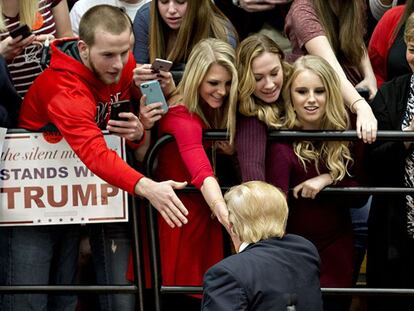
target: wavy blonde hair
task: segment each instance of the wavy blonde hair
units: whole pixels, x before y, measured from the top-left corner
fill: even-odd
[[[286,108],[286,117],[284,127],[291,129],[301,129],[302,125],[298,119],[293,107],[292,98],[292,85],[299,74],[307,70],[311,71],[318,76],[321,80],[326,92],[326,111],[321,121],[320,130],[345,130],[349,128],[349,121],[343,98],[341,94],[339,77],[329,63],[322,58],[317,56],[307,55],[300,58],[294,63],[292,73],[286,84],[284,91],[285,104]],[[319,161],[322,161],[327,167],[335,183],[341,180],[348,174],[349,176],[348,168],[353,161],[349,147],[349,142],[339,141],[323,141],[318,143],[308,141],[294,142],[294,151],[305,169],[307,163],[314,163],[317,170],[319,173]]]
[[[262,181],[250,181],[237,186],[232,187],[224,196],[225,201],[229,212],[229,222],[233,225],[232,229],[237,237],[243,242],[252,243],[273,237],[278,237],[280,238],[284,236],[288,215],[288,207],[286,198],[282,192],[277,188],[269,184]]]
[[[32,27],[36,20],[36,16],[39,8],[39,1],[37,0],[19,0],[19,18],[20,24],[24,24],[28,25],[31,30],[33,28]],[[4,15],[0,13],[0,31],[6,31],[7,29],[5,24]],[[2,13],[3,11],[3,5],[1,0],[0,2],[0,9]]]
[[[230,138],[230,142],[233,142],[235,130],[235,119],[237,99],[237,92],[238,82],[237,71],[235,67],[235,53],[233,48],[227,43],[221,40],[213,38],[209,38],[201,41],[195,46],[190,55],[182,79],[177,88],[172,96],[179,95],[181,100],[191,113],[195,113],[207,124],[209,128],[222,129],[227,128]],[[219,108],[214,110],[213,115],[207,118],[203,111],[202,100],[199,95],[199,89],[204,78],[213,64],[217,64],[224,67],[228,71],[231,76],[231,84],[229,93],[224,104]]]
[[[255,59],[266,52],[276,54],[279,58],[282,66],[283,76],[283,83],[285,84],[291,70],[291,66],[284,60],[284,54],[281,48],[271,39],[265,35],[261,34],[256,34],[248,37],[242,41],[237,50],[236,65],[238,69],[239,79],[239,98],[238,111],[243,115],[256,117],[263,122],[270,128],[278,128],[282,125],[281,118],[284,113],[284,106],[282,96],[280,96],[276,102],[271,104],[265,103],[253,95],[256,87],[256,82],[254,74],[252,70],[252,64]]]
[[[149,56],[151,64],[157,58],[163,58],[175,62],[186,62],[189,55],[194,47],[200,40],[211,37],[217,38],[227,42],[229,31],[233,33],[236,38],[237,34],[228,18],[221,12],[211,0],[187,0],[187,9],[172,49],[168,55],[166,52],[168,34],[171,30],[163,20],[159,12],[158,5],[158,0],[151,1],[150,10],[149,50]]]

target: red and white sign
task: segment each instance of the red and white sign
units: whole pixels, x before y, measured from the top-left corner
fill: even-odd
[[[128,206],[127,193],[109,184],[90,172],[60,135],[51,133],[14,133],[7,134],[4,140],[0,160],[0,226],[37,225],[67,224],[109,222],[128,222]],[[125,142],[116,136],[104,133],[105,140],[109,148],[117,152],[120,157],[125,159]]]

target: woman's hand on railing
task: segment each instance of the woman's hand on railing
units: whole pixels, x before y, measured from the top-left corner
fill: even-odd
[[[371,108],[365,100],[360,100],[354,104],[351,110],[353,109],[357,115],[356,128],[357,133],[359,138],[363,140],[365,144],[366,143],[372,143],[376,140],[377,132],[377,121],[373,113]]]

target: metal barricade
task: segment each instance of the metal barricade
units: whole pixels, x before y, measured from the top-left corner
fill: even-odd
[[[0,294],[47,293],[57,294],[62,293],[83,294],[87,293],[110,294],[122,293],[127,294],[136,294],[137,310],[144,311],[144,281],[142,263],[141,237],[139,233],[138,198],[131,197],[131,219],[133,227],[133,250],[135,283],[130,286],[122,285],[40,285],[0,286]],[[154,303],[156,311],[162,310],[161,295],[166,294],[196,294],[202,293],[202,287],[178,286],[162,286],[162,279],[160,266],[156,210],[147,201],[147,210],[152,282],[154,289]],[[339,140],[346,141],[357,140],[356,131],[332,132],[334,131],[314,132],[280,131],[270,131],[268,140],[301,140],[305,139],[320,140]],[[377,295],[390,296],[414,296],[414,289],[386,289],[364,288],[322,288],[323,295],[342,295],[373,296]],[[332,193],[370,194],[377,193],[391,194],[414,193],[414,189],[408,188],[372,187],[333,188],[327,187],[321,191]],[[151,177],[155,159],[161,147],[167,143],[173,141],[173,136],[168,135],[159,139],[148,153],[146,164],[147,177]],[[376,140],[414,141],[414,132],[389,131],[379,131]],[[226,140],[228,135],[223,130],[205,131],[203,139],[207,141]],[[188,187],[182,191],[199,191],[193,187]],[[12,130],[12,132],[22,132],[19,130]],[[221,190],[228,190],[224,186]]]
[[[159,254],[157,216],[156,210],[148,203],[147,207],[148,229],[152,280],[154,295],[154,305],[156,311],[161,311],[162,307],[161,296],[165,294],[202,294],[202,287],[190,286],[162,286],[162,279]],[[268,139],[274,141],[311,140],[332,140],[349,141],[358,140],[356,131],[309,131],[305,132],[299,131],[269,131],[268,135]],[[414,289],[388,289],[366,288],[321,288],[323,296],[329,295],[366,296],[374,296],[378,295],[387,296],[414,296]],[[372,187],[345,187],[341,188],[327,187],[321,192],[333,194],[339,194],[350,193],[351,195],[380,193],[389,195],[405,193],[414,193],[414,188]],[[147,154],[146,167],[146,175],[151,178],[155,161],[160,149],[166,144],[175,140],[171,135],[165,135],[158,140]],[[414,132],[390,131],[378,131],[377,140],[400,141],[414,141]],[[228,137],[225,130],[212,130],[203,132],[203,141],[228,140]],[[191,192],[198,191],[195,187],[187,187],[181,191]],[[229,188],[222,187],[223,192]]]
[[[141,237],[139,231],[139,219],[138,210],[141,198],[129,196],[128,197],[130,203],[130,218],[132,222],[132,243],[134,270],[134,285],[50,285],[20,285],[6,286],[0,283],[0,294],[24,294],[28,293],[39,294],[44,294],[48,293],[55,294],[60,294],[64,293],[79,294],[93,293],[98,294],[134,294],[136,297],[136,310],[144,311],[144,283],[142,263],[143,262],[142,255]],[[127,162],[134,168],[134,158],[131,153],[127,153]],[[10,133],[23,133],[27,131],[20,129],[12,129],[7,131]]]

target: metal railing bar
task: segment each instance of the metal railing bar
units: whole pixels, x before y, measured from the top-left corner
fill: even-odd
[[[269,130],[268,137],[273,140],[276,139],[288,139],[292,140],[292,138],[299,139],[328,140],[358,140],[357,135],[355,130],[339,131],[301,131],[279,130]],[[382,130],[377,132],[377,140],[395,140],[414,141],[414,131],[386,131]],[[228,139],[227,130],[208,130],[204,132],[203,139],[208,141]],[[22,129],[8,129],[6,133],[26,133],[29,131]],[[163,136],[162,138],[167,136]]]
[[[147,215],[149,232],[148,233],[149,242],[150,261],[153,261],[150,265],[151,267],[152,283],[154,291],[154,305],[155,311],[159,311],[162,310],[161,303],[161,294],[160,290],[161,284],[161,268],[159,260],[159,248],[157,247],[158,239],[158,228],[156,211],[148,200],[147,209]]]
[[[391,288],[387,289],[371,288],[321,288],[322,295],[345,295],[368,296],[375,296],[379,295],[384,296],[414,296],[414,289],[409,289],[403,288],[399,289]],[[192,286],[161,286],[161,294],[202,294],[203,290],[202,287]]]
[[[150,240],[151,249],[152,261],[152,270],[156,285],[154,282],[154,294],[156,311],[161,311],[161,294],[198,294],[202,292],[202,287],[190,287],[186,290],[180,290],[180,287],[168,286],[160,286],[162,283],[162,277],[160,273],[157,239],[156,215],[150,204],[148,204],[149,218],[151,219],[150,230],[151,242]],[[272,130],[268,132],[268,140],[274,141],[289,140],[325,140],[354,141],[359,139],[355,131],[300,131]],[[344,187],[340,188],[332,187],[327,187],[321,191],[327,194],[341,194],[345,193],[356,194],[382,194],[386,195],[410,193],[414,193],[414,189],[406,188],[380,187]],[[414,290],[406,289],[380,289],[358,288],[340,289],[330,288],[328,289],[322,289],[324,295],[373,295],[372,290],[379,295],[410,295],[414,295]],[[148,177],[152,177],[152,171],[155,160],[160,148],[165,144],[174,140],[173,136],[169,135],[164,135],[155,143],[147,155],[146,162],[146,172]],[[414,132],[392,131],[378,131],[376,141],[414,141]],[[227,140],[228,136],[226,130],[209,130],[203,132],[203,141]],[[185,191],[191,192],[198,191],[195,187],[186,187]],[[222,187],[222,191],[226,191],[229,187]]]
[[[282,130],[280,131],[269,131],[268,136],[269,140],[287,140],[285,139],[293,140],[310,140],[308,139],[317,140],[340,140],[345,141],[358,140],[356,131],[290,131]],[[414,131],[411,132],[407,131],[378,131],[376,140],[380,141],[384,140],[401,141],[414,141]]]
[[[136,294],[138,290],[138,287],[134,285],[69,285],[15,285],[11,286],[0,286],[0,293],[6,294],[7,293],[19,294],[28,293],[36,293],[40,294],[51,293],[55,294],[59,293],[70,294],[93,293],[113,293]]]
[[[393,194],[407,194],[414,193],[414,188],[396,187],[326,187],[320,191],[320,193],[331,194],[341,194],[346,193],[355,194],[382,194],[386,195]],[[183,193],[187,193],[199,192],[199,190],[192,186],[188,186],[184,189],[176,190],[176,192],[180,193],[185,192]],[[223,192],[224,192],[230,189],[230,187],[222,186],[221,188]]]
[[[130,197],[132,205],[131,211],[133,240],[131,241],[133,254],[134,272],[134,283],[137,287],[136,296],[136,309],[140,311],[144,311],[144,296],[143,292],[144,290],[144,286],[142,262],[143,262],[142,255],[142,251],[140,237],[141,235],[139,231],[139,219],[137,207],[140,204],[136,201],[140,199],[134,197]]]
[[[268,132],[268,138],[271,140],[310,140],[308,139],[317,140],[329,140],[352,141],[359,139],[355,130],[339,131],[300,131],[278,130],[272,130]],[[377,132],[377,140],[402,141],[414,141],[414,131],[386,131],[382,130]],[[203,140],[207,141],[222,140],[229,139],[226,130],[208,130],[203,132]],[[171,135],[167,135],[161,138],[167,137]]]

